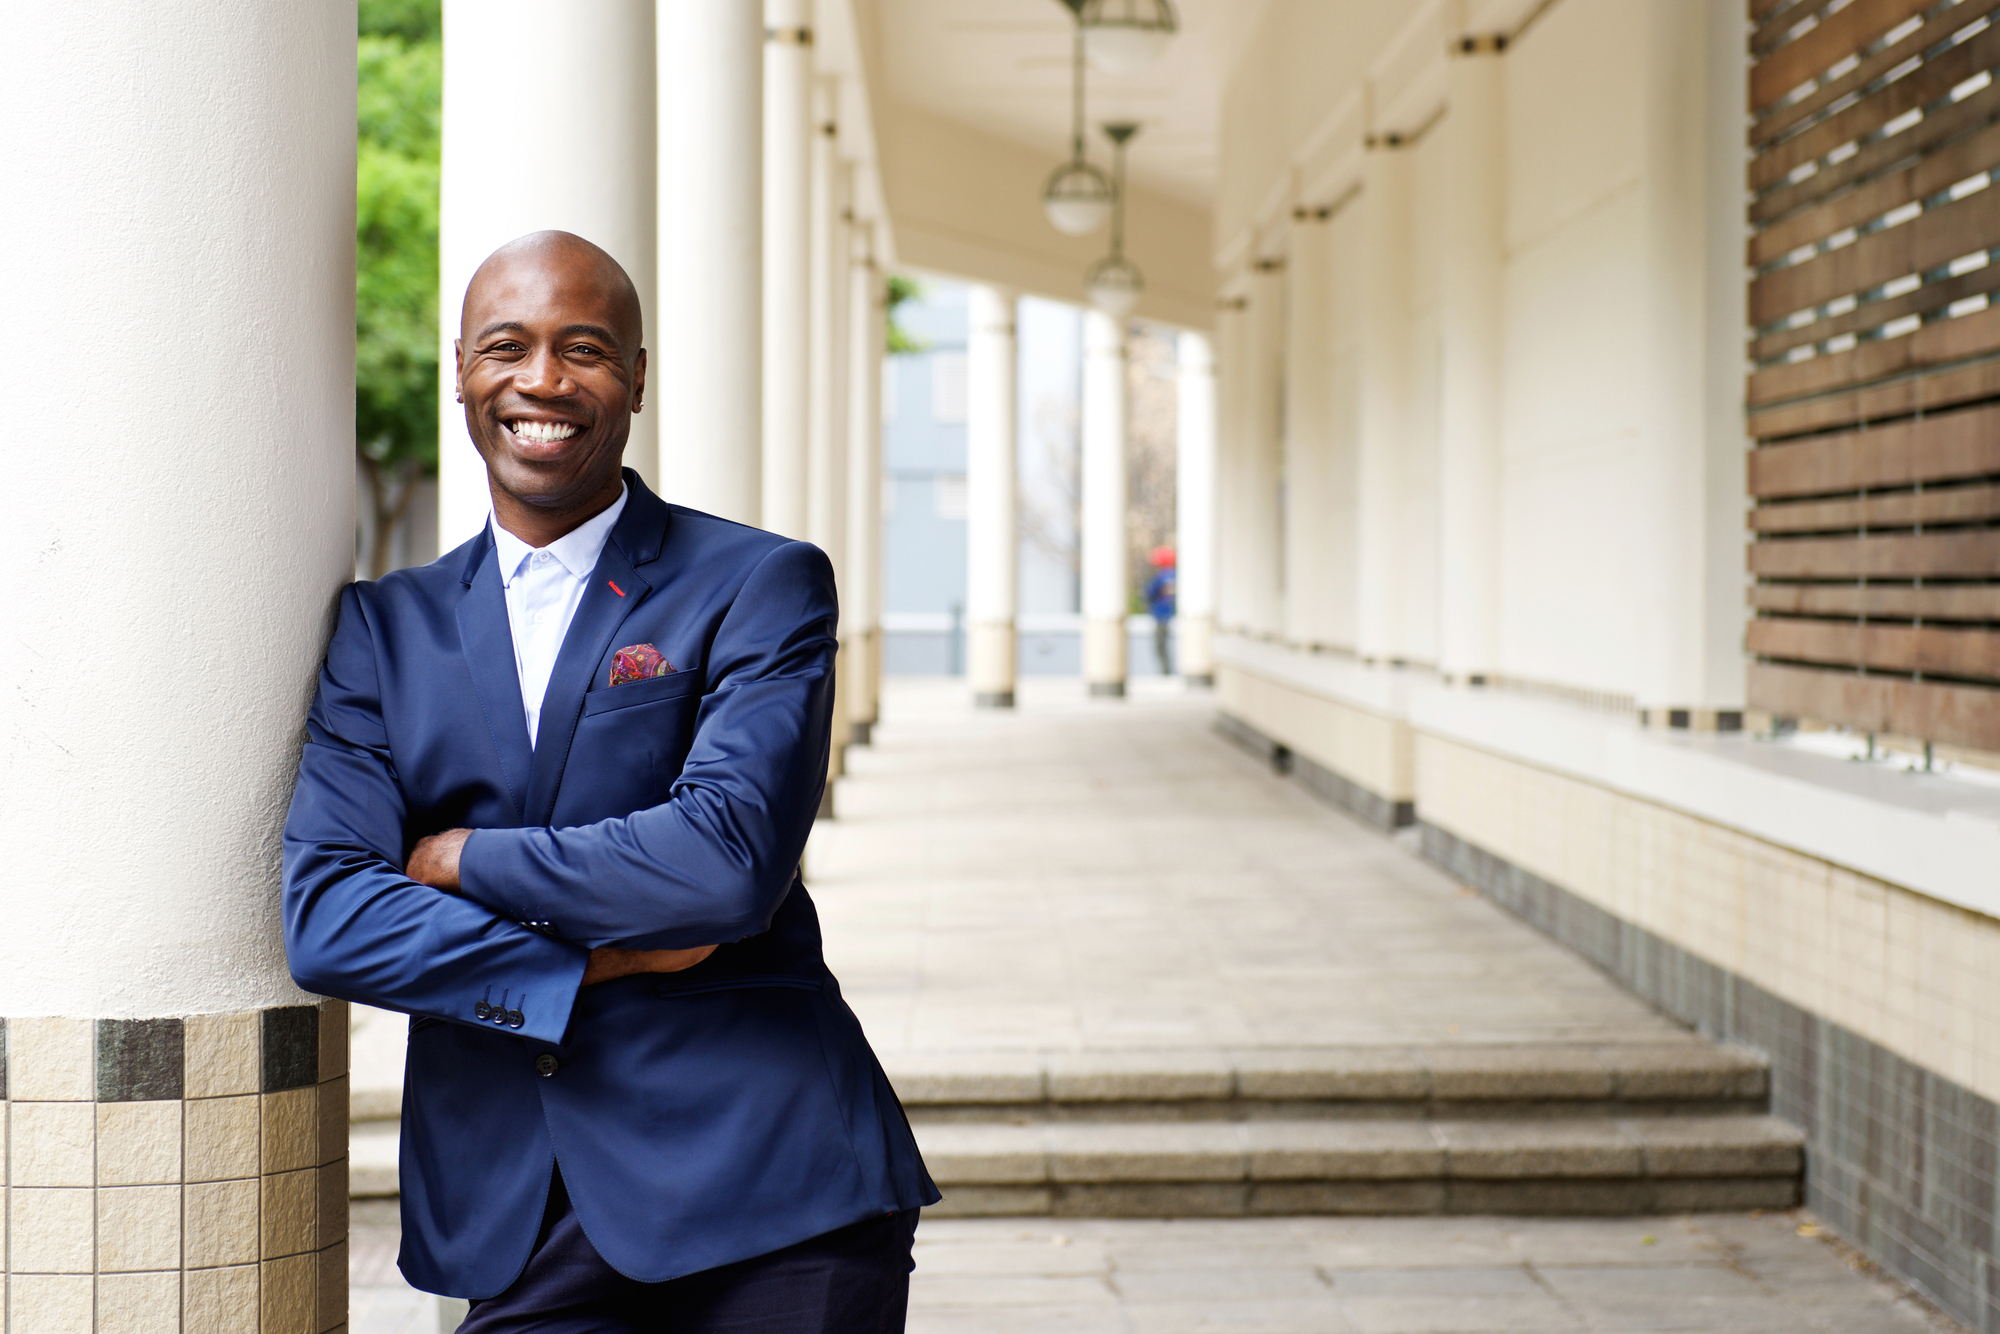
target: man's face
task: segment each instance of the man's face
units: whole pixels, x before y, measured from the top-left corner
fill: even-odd
[[[489,260],[469,289],[457,351],[458,381],[470,434],[496,486],[524,504],[557,509],[577,504],[615,485],[633,414],[639,408],[646,358],[638,343],[637,312],[597,261],[585,251],[550,247]]]

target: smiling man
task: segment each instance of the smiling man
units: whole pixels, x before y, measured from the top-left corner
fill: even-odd
[[[402,1128],[403,1273],[419,1288],[474,1299],[464,1330],[612,1334],[639,1330],[870,1333],[902,1329],[917,1208],[937,1199],[896,1099],[823,960],[816,914],[797,870],[825,780],[837,612],[829,562],[817,548],[662,502],[620,460],[646,389],[641,310],[630,279],[608,255],[579,237],[549,231],[511,242],[482,264],[466,293],[456,364],[468,430],[487,466],[493,518],[476,538],[431,565],[347,588],[314,703],[285,838],[284,928],[292,971],[301,987],[411,1015]]]

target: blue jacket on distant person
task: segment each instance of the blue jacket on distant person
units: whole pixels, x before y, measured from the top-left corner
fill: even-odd
[[[1144,597],[1151,615],[1158,621],[1169,621],[1175,616],[1176,572],[1172,566],[1157,570],[1149,580],[1144,591]]]
[[[500,577],[489,530],[432,564],[345,589],[315,700],[284,840],[284,930],[294,978],[311,991],[408,1013],[411,1018],[402,1120],[403,1273],[420,1289],[477,1299],[501,1293],[530,1256],[557,1162],[583,1228],[605,1260],[632,1278],[653,1283],[772,1251],[872,1216],[938,1201],[896,1097],[822,958],[820,929],[799,865],[824,787],[832,708],[837,608],[831,566],[816,547],[660,501],[627,469],[629,494],[559,654],[531,748]],[[590,947],[679,948],[726,942],[696,967],[578,987]],[[468,826],[457,897],[413,882],[401,870],[419,837]],[[657,647],[673,671],[611,686],[613,655],[640,641]]]

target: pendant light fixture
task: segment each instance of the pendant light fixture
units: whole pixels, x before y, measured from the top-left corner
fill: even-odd
[[[1114,75],[1136,73],[1154,64],[1161,56],[1178,29],[1178,19],[1171,0],[1085,0],[1078,14],[1090,61],[1101,70]]]
[[[1066,235],[1083,236],[1100,229],[1112,211],[1113,188],[1105,175],[1085,159],[1085,34],[1079,20],[1074,37],[1073,66],[1073,130],[1071,159],[1050,175],[1043,192],[1043,207],[1052,226]],[[1083,0],[1062,0],[1080,19]]]
[[[1124,221],[1126,144],[1141,128],[1135,123],[1105,124],[1103,129],[1114,145],[1114,173],[1110,254],[1091,267],[1086,276],[1086,288],[1093,305],[1109,316],[1122,320],[1136,307],[1144,288],[1143,276],[1137,266],[1124,258],[1122,252]]]

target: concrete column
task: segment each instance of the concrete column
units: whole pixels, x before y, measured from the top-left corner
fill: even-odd
[[[1284,604],[1283,637],[1294,645],[1324,645],[1334,640],[1325,609],[1332,572],[1332,527],[1328,522],[1332,474],[1329,228],[1324,218],[1308,212],[1294,220],[1286,268],[1282,457]]]
[[[1242,557],[1241,577],[1246,629],[1258,636],[1273,637],[1282,634],[1285,600],[1283,474],[1281,415],[1285,326],[1283,264],[1264,260],[1252,271],[1243,345],[1242,399],[1239,408],[1242,436],[1240,513],[1236,549]]]
[[[1504,259],[1504,170],[1503,61],[1490,43],[1479,43],[1476,52],[1448,60],[1448,113],[1439,127],[1449,199],[1441,213],[1442,363],[1440,392],[1439,551],[1439,669],[1450,679],[1479,680],[1497,670],[1499,656],[1500,401]]]
[[[444,102],[440,234],[440,549],[449,549],[474,534],[491,508],[484,468],[465,429],[463,407],[454,402],[452,349],[466,285],[478,264],[502,243],[535,230],[560,229],[585,237],[612,254],[632,277],[643,305],[649,340],[659,319],[656,297],[655,25],[653,0],[606,0],[577,8],[555,24],[541,0],[446,0],[444,15]],[[649,391],[649,409],[634,420],[625,458],[651,485],[658,484],[658,407],[672,401]],[[527,183],[523,164],[561,163],[561,186]],[[578,134],[574,114],[580,99],[591,108],[591,133]]]
[[[873,224],[858,224],[850,232],[849,300],[847,310],[849,325],[848,559],[842,619],[848,641],[850,690],[848,700],[850,739],[857,744],[867,744],[878,715],[880,672],[880,617],[882,493],[881,444],[881,382],[886,332],[883,277],[872,256]]]
[[[763,22],[756,6],[692,0],[657,0],[658,290],[667,300],[646,312],[653,327],[648,394],[656,427],[663,408],[672,411],[673,428],[660,436],[660,493],[678,503],[754,525],[762,511],[762,286]]]
[[[1176,530],[1177,536],[1176,619],[1180,674],[1191,684],[1212,685],[1214,677],[1213,643],[1216,615],[1216,388],[1214,358],[1209,338],[1189,330],[1178,335],[1177,352]]]
[[[0,928],[0,1109],[8,1117],[0,1196],[7,1208],[3,1322],[9,1330],[332,1330],[346,1324],[346,1007],[302,994],[291,984],[280,941],[277,843],[335,597],[353,572],[355,37],[353,5],[225,0],[194,6],[103,0],[13,11],[0,169],[34,196],[0,218],[0,249],[9,256],[4,344],[34,402],[33,440],[8,452],[14,499],[0,542],[9,575],[0,653],[5,922]],[[56,358],[108,363],[105,373],[52,373]]]
[[[968,324],[968,429],[967,433],[969,674],[977,706],[1013,707],[1015,697],[1017,581],[1016,410],[1017,387],[1016,298],[1012,291],[977,284],[970,289]]]
[[[828,554],[843,595],[847,581],[847,396],[845,303],[848,289],[847,204],[847,169],[839,154],[836,88],[831,80],[819,79],[814,90],[814,132],[811,147],[810,201],[809,398],[807,477],[807,537]],[[841,775],[848,736],[847,625],[839,627],[840,647],[836,664],[836,700],[831,735],[830,779]]]
[[[1242,634],[1249,626],[1249,601],[1246,573],[1250,564],[1244,545],[1247,435],[1245,420],[1248,317],[1249,297],[1240,291],[1219,301],[1215,339],[1216,367],[1216,617],[1219,630]],[[1247,289],[1247,278],[1236,285]]]
[[[1081,461],[1081,596],[1084,625],[1084,675],[1091,696],[1123,697],[1127,671],[1126,616],[1128,612],[1126,431],[1127,427],[1127,352],[1123,326],[1109,316],[1094,310],[1085,313]]]
[[[1365,660],[1398,657],[1401,622],[1400,588],[1403,485],[1401,459],[1405,448],[1409,306],[1410,162],[1407,151],[1378,142],[1364,156],[1363,192],[1355,205],[1361,210],[1360,379],[1357,474],[1357,651]]]
[[[798,539],[808,534],[807,507],[811,377],[811,206],[813,81],[811,0],[765,0],[763,175],[764,206],[762,527]]]

